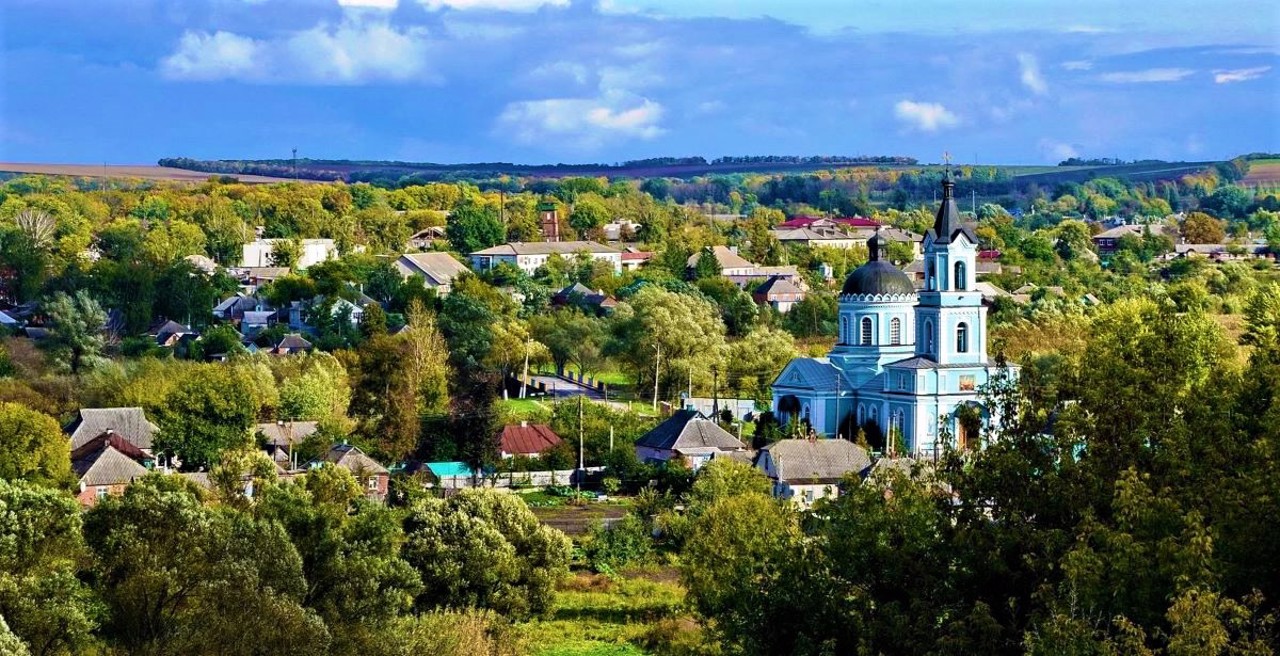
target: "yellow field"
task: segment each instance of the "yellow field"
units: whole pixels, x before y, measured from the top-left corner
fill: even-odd
[[[60,164],[0,163],[0,173],[17,173],[102,178],[126,178],[183,182],[203,182],[218,174],[150,165],[106,165]],[[229,175],[245,183],[270,183],[291,181],[289,179],[250,175]]]

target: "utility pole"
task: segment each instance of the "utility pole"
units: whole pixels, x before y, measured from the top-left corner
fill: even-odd
[[[836,401],[836,417],[837,425],[836,436],[838,440],[842,437],[841,430],[842,425],[841,406],[842,389],[841,388],[841,374],[837,372],[836,377],[837,396]]]
[[[526,339],[525,350],[525,355],[523,369],[522,380],[521,378],[522,385],[520,394],[520,398],[526,398],[528,383],[529,348],[530,349],[531,336]]]
[[[972,195],[971,208],[975,218],[976,218],[976,187],[971,190]]]
[[[718,401],[718,365],[712,365],[713,381],[713,420],[718,421],[719,414]]]
[[[613,425],[610,425],[610,443],[609,449],[612,453],[614,446],[614,429]]]
[[[297,160],[297,149],[295,146],[292,150],[292,157],[293,179],[296,181],[298,177]]]
[[[654,347],[656,351],[655,366],[655,374],[653,400],[653,409],[656,413],[657,409],[659,386],[659,378],[661,354],[660,343],[656,343]]]
[[[579,394],[579,455],[577,485],[577,490],[581,492],[581,482],[584,472],[584,441],[583,418],[583,395]]]

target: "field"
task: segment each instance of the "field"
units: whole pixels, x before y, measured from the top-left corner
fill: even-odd
[[[1015,170],[1015,179],[1020,183],[1034,183],[1042,185],[1050,185],[1067,182],[1081,183],[1098,177],[1115,177],[1137,182],[1175,179],[1187,174],[1200,172],[1213,162],[1152,162],[1150,163],[1126,164],[1109,166],[1059,167],[1027,167],[1027,170]]]
[[[149,180],[179,182],[203,182],[217,174],[207,173],[175,168],[149,165],[109,165],[61,164],[0,163],[0,173],[36,174],[95,178],[127,178]],[[252,175],[229,175],[245,183],[274,183],[291,181],[289,179]]]
[[[1272,186],[1280,184],[1280,159],[1261,159],[1250,162],[1248,175],[1240,183],[1245,185],[1257,185]]]
[[[685,609],[684,592],[673,569],[667,568],[652,568],[627,572],[614,578],[580,572],[563,584],[557,592],[553,611],[550,617],[525,624],[517,627],[530,654],[534,656],[642,656],[646,654],[684,654],[707,653],[699,647],[701,629]]]

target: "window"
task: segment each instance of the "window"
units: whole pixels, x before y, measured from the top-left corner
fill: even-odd
[[[870,317],[865,317],[861,319],[860,330],[860,343],[866,345],[872,344],[872,321]]]
[[[841,323],[839,339],[840,343],[847,344],[849,343],[849,320],[847,316],[841,316]]]
[[[376,476],[369,478],[367,484],[368,489],[372,491],[377,491],[379,486],[378,485],[378,480]]]
[[[857,406],[856,417],[856,423],[860,426],[864,423],[864,419],[865,409],[862,403]]]
[[[890,323],[890,341],[892,345],[897,345],[901,344],[901,320],[898,318],[893,318]]]
[[[932,355],[935,351],[934,344],[934,328],[931,320],[926,320],[924,327],[925,352]]]
[[[955,281],[955,290],[966,290],[966,277],[965,264],[962,262],[956,262],[954,267]]]
[[[906,390],[907,386],[907,377],[905,373],[899,373],[897,376],[897,390]]]
[[[930,260],[925,260],[926,290],[935,290],[935,278],[933,270],[933,265]]]
[[[102,499],[108,495],[109,488],[106,486],[97,486],[95,492],[96,498]]]
[[[956,351],[959,353],[964,353],[968,352],[968,324],[963,322],[958,325],[956,333]]]
[[[959,391],[974,391],[976,388],[976,378],[972,375],[961,375],[959,378]]]

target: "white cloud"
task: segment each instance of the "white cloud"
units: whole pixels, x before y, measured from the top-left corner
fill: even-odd
[[[1020,69],[1020,77],[1022,84],[1036,95],[1045,95],[1048,91],[1048,86],[1040,70],[1037,58],[1033,55],[1029,53],[1018,53],[1017,58]]]
[[[1218,84],[1223,84],[1241,82],[1257,79],[1271,69],[1270,65],[1255,68],[1228,70],[1218,70],[1214,71],[1214,81]]]
[[[941,129],[954,127],[960,123],[959,117],[939,103],[916,102],[909,100],[901,100],[894,107],[895,116],[910,127],[925,132],[935,132]]]
[[[1046,138],[1041,138],[1038,144],[1040,151],[1044,154],[1046,158],[1056,162],[1075,157],[1079,157],[1079,152],[1073,145]]]
[[[1144,70],[1106,73],[1100,75],[1098,79],[1104,82],[1113,83],[1158,83],[1179,81],[1193,74],[1194,70],[1182,68],[1153,68]]]
[[[1086,60],[1073,60],[1064,62],[1061,65],[1063,69],[1073,71],[1085,71],[1093,69],[1093,62]]]
[[[701,115],[717,114],[725,110],[727,106],[723,101],[717,100],[709,100],[697,104],[695,108],[695,113]]]
[[[328,85],[386,81],[398,82],[429,77],[427,69],[430,45],[425,28],[415,27],[396,29],[383,19],[366,21],[350,15],[339,25],[320,24],[310,29],[280,36],[272,40],[257,40],[225,32],[186,32],[181,39],[177,51],[160,62],[161,72],[170,79],[187,80],[207,80],[230,79],[255,82],[281,81]]]
[[[214,80],[250,76],[257,72],[257,59],[263,45],[253,39],[222,31],[211,33],[186,31],[182,36],[176,52],[162,60],[160,66],[162,74],[173,79],[196,80]]]
[[[516,12],[534,11],[544,6],[566,7],[570,4],[570,0],[418,0],[429,10],[436,10],[447,8],[458,10],[466,10],[477,9]]]
[[[648,140],[659,136],[665,132],[659,123],[664,113],[664,107],[655,101],[623,91],[608,90],[592,98],[556,98],[515,102],[508,104],[498,118],[494,133],[500,135],[510,135],[519,143],[527,145],[543,145],[551,149],[561,146],[582,150],[593,150],[608,143],[633,139]]]
[[[398,0],[337,0],[339,6],[346,8],[368,8],[388,10],[394,10],[398,5]]]
[[[1064,32],[1074,34],[1100,34],[1112,32],[1113,30],[1109,28],[1099,26],[1083,24],[1069,25],[1061,30]]]

